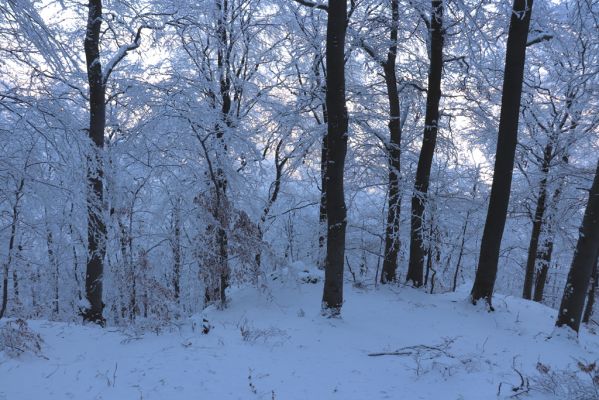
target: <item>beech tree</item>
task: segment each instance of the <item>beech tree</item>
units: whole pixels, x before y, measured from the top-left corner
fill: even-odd
[[[327,160],[325,174],[326,185],[327,239],[325,269],[325,278],[322,307],[324,312],[333,316],[339,315],[343,302],[343,281],[345,257],[345,237],[347,221],[347,215],[344,196],[344,166],[347,149],[348,133],[348,115],[345,96],[345,41],[347,18],[347,0],[331,0],[328,7],[326,50],[326,91],[327,127]]]
[[[557,327],[567,326],[578,333],[582,317],[584,305],[590,280],[599,251],[599,161],[597,167],[592,185],[590,189],[589,196],[577,243],[560,306],[556,323]]]
[[[414,190],[411,203],[412,207],[411,220],[409,265],[406,280],[410,282],[416,287],[420,287],[423,283],[423,277],[425,250],[423,240],[423,225],[427,193],[429,185],[430,173],[436,144],[439,121],[439,103],[441,99],[441,79],[443,67],[443,51],[444,39],[443,16],[443,1],[434,0],[431,4],[431,13],[430,22],[427,26],[430,30],[430,63],[428,79],[428,87],[423,139],[415,177]]]
[[[474,283],[471,293],[472,302],[476,303],[479,299],[484,299],[492,310],[491,301],[497,273],[499,254],[506,218],[509,200],[518,132],[518,124],[520,112],[520,103],[523,81],[527,39],[533,4],[533,0],[514,0],[507,42],[501,108],[497,146],[489,206],[480,247],[480,253],[478,266]]]

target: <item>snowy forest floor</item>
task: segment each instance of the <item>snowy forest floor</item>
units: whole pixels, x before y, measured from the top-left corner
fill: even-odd
[[[41,355],[28,354],[13,358],[0,351],[0,399],[16,400],[41,399],[292,399],[484,399],[505,398],[522,393],[519,398],[544,399],[593,398],[592,372],[587,374],[577,366],[578,361],[591,362],[599,358],[599,338],[583,326],[578,340],[553,333],[556,311],[529,301],[498,295],[494,297],[495,312],[490,313],[482,306],[474,307],[467,302],[467,287],[456,293],[432,295],[406,287],[360,289],[347,285],[342,319],[327,319],[319,315],[322,284],[299,284],[300,273],[286,271],[263,292],[248,287],[231,291],[230,305],[226,310],[206,309],[202,314],[167,328],[158,334],[45,321],[29,321],[29,327],[44,339]],[[204,317],[212,327],[206,335],[202,333]],[[397,353],[393,355],[376,355],[372,353]]]

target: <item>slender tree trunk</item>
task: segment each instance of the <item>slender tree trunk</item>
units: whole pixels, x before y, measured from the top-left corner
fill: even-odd
[[[591,319],[593,312],[594,305],[596,292],[598,285],[597,276],[598,270],[599,257],[597,257],[595,261],[591,278],[590,288],[588,292],[587,302],[583,316],[582,323],[588,323]]]
[[[548,227],[545,234],[546,237],[544,241],[545,242],[537,255],[538,264],[536,273],[533,300],[537,302],[542,302],[544,290],[547,279],[549,267],[551,263],[553,249],[554,245],[553,240],[553,228],[551,218],[547,222]],[[554,214],[561,194],[561,187],[563,184],[563,177],[561,183],[555,191],[552,198],[550,211]],[[569,158],[565,155],[562,160],[567,163]]]
[[[103,182],[102,153],[104,146],[105,112],[105,86],[100,59],[99,47],[102,19],[102,0],[89,0],[87,28],[84,42],[89,88],[89,99],[90,115],[89,136],[94,146],[93,152],[88,161],[88,185],[87,197],[88,219],[88,255],[86,275],[86,295],[89,305],[83,313],[84,320],[97,323],[103,326],[105,322],[103,315],[104,304],[102,300],[104,261],[106,241],[106,228],[103,218]]]
[[[389,104],[389,128],[390,138],[388,146],[388,161],[389,165],[388,186],[388,201],[387,220],[385,234],[385,247],[383,265],[381,277],[381,283],[396,282],[397,259],[400,247],[400,217],[401,195],[400,187],[401,167],[401,122],[399,94],[397,87],[396,66],[399,12],[399,0],[391,0],[392,22],[390,40],[391,44],[388,50],[387,59],[383,66]]]
[[[326,194],[327,178],[326,174],[327,158],[327,132],[325,131],[323,135],[321,147],[321,160],[320,164],[321,168],[321,189],[319,213],[319,228],[318,251],[318,257],[317,264],[320,269],[324,269],[325,265],[326,251],[327,212],[326,203]],[[326,85],[322,84],[320,72],[320,66],[322,62],[322,56],[320,53],[316,58],[313,69],[316,80],[316,83],[326,95]],[[321,107],[322,109],[322,123],[328,124],[328,115],[326,107],[326,102],[323,102]],[[320,120],[314,111],[316,121],[320,124]]]
[[[579,237],[561,303],[556,324],[559,327],[566,325],[578,333],[581,320],[586,295],[592,272],[599,253],[599,162],[598,162],[594,180],[591,189],[581,228]]]
[[[465,242],[465,238],[469,220],[470,214],[470,209],[466,215],[466,219],[462,228],[462,235],[459,253],[453,277],[452,286],[452,291],[455,292],[457,288],[457,282],[461,266],[461,263],[464,252]]]
[[[544,156],[541,167],[542,177],[540,183],[535,212],[533,219],[532,230],[529,244],[527,260],[525,272],[525,277],[523,289],[523,298],[531,300],[532,295],[533,284],[538,254],[539,240],[542,229],[546,207],[547,187],[547,183],[551,158],[552,158],[553,148],[552,139],[547,144],[544,150]]]
[[[174,236],[172,244],[173,259],[174,263],[173,268],[173,282],[174,298],[178,305],[180,301],[180,285],[182,261],[181,246],[181,221],[179,199],[177,197],[173,212],[173,220]]]
[[[416,287],[423,286],[423,269],[425,253],[423,241],[423,224],[426,200],[429,184],[431,167],[436,145],[439,119],[439,105],[441,97],[441,82],[443,63],[443,48],[444,42],[443,19],[443,1],[435,0],[432,3],[430,27],[430,66],[429,71],[427,101],[423,141],[418,163],[412,200],[410,253],[408,271],[406,279]]]
[[[3,282],[2,303],[0,309],[0,319],[3,317],[6,311],[8,300],[8,286],[9,270],[12,262],[12,258],[16,237],[16,231],[18,222],[19,210],[19,204],[23,194],[24,178],[21,178],[15,194],[15,202],[12,211],[12,217],[7,259],[3,266]]]
[[[481,243],[479,261],[474,284],[471,293],[472,303],[484,298],[492,311],[492,294],[496,278],[500,247],[505,225],[510,195],[512,177],[517,139],[519,114],[524,71],[526,45],[533,4],[533,0],[514,0],[507,43],[502,99],[497,147],[492,185],[489,206]]]
[[[52,232],[51,232],[49,227],[47,225],[47,251],[49,264],[53,270],[53,280],[54,297],[52,306],[53,313],[55,318],[58,318],[60,312],[59,295],[59,284],[60,280],[59,269],[59,264],[56,258],[54,251],[54,245]]]
[[[326,187],[327,231],[327,245],[324,289],[322,306],[324,313],[333,316],[340,315],[343,300],[343,283],[346,219],[346,209],[344,197],[344,166],[347,149],[348,130],[348,117],[345,96],[345,85],[344,54],[347,17],[347,0],[330,0],[328,12],[326,50],[326,106],[328,114],[327,150]]]

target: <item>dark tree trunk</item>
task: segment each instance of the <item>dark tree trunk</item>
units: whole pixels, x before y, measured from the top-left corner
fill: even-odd
[[[15,195],[15,202],[13,206],[12,213],[11,230],[8,249],[8,256],[3,268],[2,303],[0,309],[0,319],[3,317],[6,311],[8,300],[8,286],[9,270],[11,265],[14,248],[15,243],[19,212],[19,204],[23,194],[24,178],[21,178]]]
[[[582,321],[584,323],[588,323],[591,319],[593,312],[596,291],[598,286],[597,277],[598,270],[599,257],[597,257],[594,264],[593,271],[591,277],[591,282],[590,287],[588,293],[587,301]]]
[[[429,185],[431,167],[436,145],[439,119],[439,105],[441,97],[441,80],[443,64],[443,47],[444,43],[443,20],[443,1],[435,0],[432,3],[430,27],[430,66],[429,71],[427,100],[423,141],[418,163],[412,200],[409,267],[406,279],[416,287],[423,286],[423,269],[425,253],[423,238],[423,223],[426,198]]]
[[[59,269],[59,264],[54,253],[53,235],[49,227],[46,227],[47,231],[47,247],[48,259],[49,263],[53,270],[54,297],[52,310],[56,319],[60,315],[59,293],[59,284],[60,280]]]
[[[537,302],[543,302],[543,297],[544,289],[547,279],[549,267],[551,263],[553,248],[553,227],[551,222],[549,222],[544,243],[541,250],[537,254],[538,265],[535,279],[535,285],[534,289],[533,300]],[[563,178],[562,182],[555,191],[551,201],[553,213],[554,213],[561,194],[561,185],[563,185]],[[567,163],[569,158],[565,155],[562,160]]]
[[[523,289],[523,298],[531,300],[532,296],[533,284],[538,254],[539,240],[542,229],[546,207],[547,185],[550,163],[553,151],[552,139],[547,144],[544,150],[544,155],[541,167],[542,177],[540,183],[535,212],[533,219],[532,230],[529,244],[527,260],[525,272],[525,277]]]
[[[343,283],[346,219],[346,208],[344,198],[344,165],[347,148],[348,132],[348,119],[345,96],[344,50],[347,19],[347,0],[330,0],[328,10],[326,50],[326,105],[328,116],[327,145],[326,190],[327,230],[327,246],[325,268],[325,278],[322,307],[325,313],[334,316],[340,314],[343,301]]]
[[[327,132],[325,131],[323,135],[321,147],[321,160],[320,164],[321,168],[321,189],[319,213],[319,227],[318,250],[318,258],[317,263],[319,268],[322,269],[325,267],[326,237],[327,225],[326,193],[327,179],[326,175],[327,157]],[[322,56],[320,53],[316,58],[313,68],[317,85],[326,95],[326,85],[322,84],[320,72],[320,66],[322,62]],[[323,102],[321,106],[322,110],[322,123],[328,124],[328,115],[325,102]],[[322,124],[316,112],[313,112],[318,123]]]
[[[105,321],[102,314],[104,306],[102,299],[104,261],[106,238],[106,228],[103,218],[103,173],[101,153],[104,147],[105,111],[105,86],[100,59],[99,45],[102,20],[102,0],[89,0],[87,28],[84,42],[89,88],[89,99],[90,115],[89,136],[94,146],[93,153],[88,161],[88,185],[87,196],[88,218],[88,255],[86,275],[86,296],[89,304],[83,313],[84,320],[104,325]]]
[[[589,195],[588,201],[583,220],[577,245],[564,291],[556,323],[558,327],[566,325],[578,333],[581,320],[586,295],[590,279],[599,251],[599,162],[598,162],[594,180]]]
[[[401,155],[401,130],[399,93],[397,87],[396,66],[399,12],[399,0],[391,0],[392,16],[392,26],[390,36],[391,45],[388,50],[386,61],[383,66],[389,104],[389,128],[390,138],[388,146],[389,179],[388,184],[388,202],[387,219],[385,235],[385,247],[383,265],[381,277],[381,283],[396,282],[397,259],[400,246],[400,218],[401,194],[400,189]]]
[[[480,299],[485,299],[491,309],[492,294],[496,278],[500,247],[505,225],[509,201],[517,137],[527,38],[532,10],[533,0],[514,0],[507,43],[502,99],[497,147],[492,185],[489,206],[481,243],[479,261],[474,284],[471,293],[471,299],[474,304]]]
[[[173,268],[173,282],[174,298],[178,305],[180,301],[180,282],[182,262],[181,241],[181,220],[179,200],[177,197],[175,205],[173,209],[173,219],[174,237],[171,245],[173,254],[173,259],[174,263]]]

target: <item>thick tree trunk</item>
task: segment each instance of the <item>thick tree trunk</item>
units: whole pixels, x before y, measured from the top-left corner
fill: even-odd
[[[492,294],[496,278],[500,247],[505,225],[509,201],[517,138],[519,114],[524,71],[527,38],[532,10],[533,0],[514,0],[507,43],[502,99],[497,147],[492,185],[488,211],[481,243],[479,261],[474,284],[471,293],[471,299],[474,304],[480,299],[485,299],[492,311]]]
[[[326,49],[326,105],[328,116],[327,147],[326,190],[327,230],[327,247],[325,267],[325,278],[322,307],[324,313],[334,316],[340,314],[343,301],[343,283],[346,219],[346,209],[344,197],[344,165],[347,148],[348,132],[348,119],[345,96],[344,50],[347,19],[347,0],[330,0],[328,12]]]
[[[389,179],[388,184],[388,201],[387,220],[385,234],[385,247],[383,265],[381,277],[381,283],[396,282],[397,259],[400,247],[400,218],[401,194],[400,189],[401,155],[401,130],[399,93],[397,87],[396,66],[399,11],[399,0],[391,0],[392,26],[390,36],[391,45],[388,50],[387,59],[383,66],[389,104],[389,128],[390,138],[388,146]]]
[[[547,183],[551,158],[552,158],[553,146],[551,138],[544,149],[544,155],[541,167],[542,177],[539,187],[539,192],[535,212],[533,219],[532,230],[529,244],[527,260],[525,272],[525,277],[523,289],[523,298],[531,300],[532,296],[533,284],[538,254],[539,240],[542,229],[546,207],[547,187]]]
[[[227,197],[227,191],[228,181],[224,171],[224,165],[226,161],[228,149],[225,140],[225,130],[232,127],[231,113],[232,103],[231,94],[230,63],[229,40],[227,32],[229,9],[228,0],[216,0],[216,6],[218,11],[217,30],[218,41],[217,58],[217,64],[219,76],[219,93],[221,102],[220,119],[215,128],[217,144],[216,171],[213,181],[215,188],[215,195],[212,213],[217,225],[214,230],[216,248],[212,250],[216,253],[216,277],[212,277],[208,283],[205,292],[205,300],[206,304],[218,302],[220,307],[225,307],[227,303],[226,290],[229,286],[230,272],[230,267],[228,263],[228,239],[229,217],[229,203]]]
[[[102,314],[104,306],[102,299],[104,261],[106,240],[106,228],[103,218],[103,182],[102,153],[104,146],[105,112],[105,86],[100,59],[99,45],[102,20],[102,0],[89,0],[87,28],[84,42],[89,88],[89,99],[90,115],[89,136],[94,146],[93,153],[88,161],[88,188],[87,197],[88,219],[88,255],[86,275],[86,295],[89,305],[83,313],[84,320],[104,325],[105,321]]]
[[[593,312],[594,305],[596,292],[598,285],[597,276],[598,270],[599,257],[597,257],[594,264],[593,271],[591,277],[591,281],[589,290],[585,309],[582,320],[583,323],[588,323],[591,319]]]
[[[581,320],[586,295],[590,279],[599,251],[599,162],[598,162],[594,180],[590,192],[588,201],[583,220],[577,245],[564,291],[556,323],[558,327],[566,325],[578,333]]]
[[[427,100],[423,141],[418,163],[412,200],[409,267],[406,280],[419,288],[423,283],[423,269],[425,253],[423,238],[423,223],[426,199],[429,184],[431,167],[436,145],[439,119],[439,105],[441,97],[441,81],[443,65],[443,47],[444,43],[443,20],[443,1],[433,0],[432,5],[430,27],[430,66],[429,71]]]

